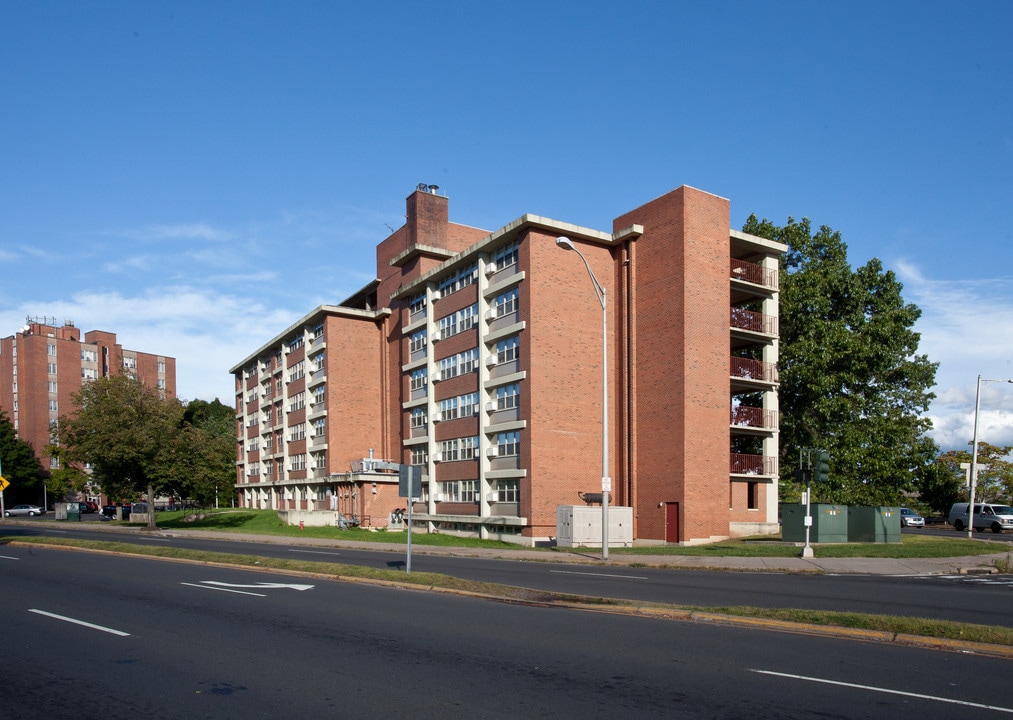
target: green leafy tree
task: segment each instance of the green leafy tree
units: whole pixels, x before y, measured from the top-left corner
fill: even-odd
[[[997,446],[978,441],[977,480],[975,492],[976,501],[1009,504],[1013,499],[1013,463],[1009,459],[1013,446]],[[953,501],[967,500],[968,496],[964,471],[959,464],[970,464],[972,459],[971,450],[947,451],[938,457],[938,463],[959,478],[960,496]]]
[[[195,499],[204,506],[231,499],[235,477],[235,410],[217,400],[210,402],[195,399],[186,405],[165,470],[168,476],[167,481],[179,497]]]
[[[785,243],[789,249],[782,259],[780,286],[780,423],[782,499],[798,499],[800,490],[793,478],[799,463],[799,448],[808,447],[829,450],[831,487],[814,488],[814,497],[820,501],[856,504],[896,504],[915,487],[915,478],[936,459],[937,447],[925,434],[932,425],[923,415],[932,399],[936,365],[917,352],[920,336],[912,329],[921,311],[901,297],[902,283],[875,258],[854,271],[847,260],[847,248],[839,233],[824,225],[813,232],[808,218],[798,222],[791,218],[783,227],[751,216],[743,228],[745,232]]]
[[[42,467],[30,443],[19,438],[6,412],[0,409],[0,474],[11,484],[7,491],[14,497],[26,497],[41,489],[45,475]],[[41,493],[38,502],[41,502]]]
[[[117,374],[90,381],[73,398],[75,407],[72,415],[60,418],[57,434],[64,458],[71,463],[90,464],[94,477],[110,497],[133,497],[146,494],[149,508],[148,526],[155,528],[154,498],[166,487],[168,450],[173,447],[182,416],[182,407],[178,400],[163,398],[157,390],[126,374]]]
[[[964,470],[959,467],[960,463],[965,461],[956,457],[950,457],[952,451],[940,456],[935,463],[923,470],[916,481],[916,486],[920,500],[934,511],[946,515],[953,503],[967,500],[968,495]],[[968,452],[967,456],[969,461],[970,456]]]

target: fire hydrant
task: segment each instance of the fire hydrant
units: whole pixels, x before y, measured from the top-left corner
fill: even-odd
[[[304,528],[304,521],[300,520],[299,524],[300,530],[303,530]]]

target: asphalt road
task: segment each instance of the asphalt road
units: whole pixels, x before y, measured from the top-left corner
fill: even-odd
[[[1013,576],[928,576],[834,575],[697,571],[683,569],[538,563],[425,554],[417,548],[411,561],[415,572],[435,572],[468,579],[591,596],[704,607],[738,606],[783,607],[891,614],[1013,627],[1013,610],[1009,599]],[[404,568],[404,547],[375,550],[268,543],[252,543],[94,529],[76,529],[70,524],[58,528],[28,525],[3,527],[0,532],[11,535],[39,532],[67,537],[114,540],[144,544],[285,558],[297,558],[382,568]]]
[[[1009,661],[974,655],[768,631],[505,604],[456,596],[239,570],[28,547],[4,547],[0,549],[0,614],[4,619],[4,716],[26,720],[213,718],[338,718],[487,719],[528,717],[635,718],[879,718],[909,715],[928,720],[1013,713],[1007,686]]]

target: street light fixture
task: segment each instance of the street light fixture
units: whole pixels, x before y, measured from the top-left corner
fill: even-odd
[[[609,457],[608,452],[608,387],[606,290],[598,280],[591,269],[587,259],[568,237],[562,236],[556,239],[557,246],[565,250],[576,252],[583,262],[590,278],[597,298],[602,309],[602,497],[602,548],[601,557],[603,561],[608,560],[609,496],[611,489],[611,480],[608,474]]]
[[[1000,379],[985,379],[979,374],[977,378],[975,411],[973,429],[972,452],[972,458],[970,466],[970,486],[968,511],[969,515],[968,522],[968,538],[973,537],[974,523],[973,524],[975,495],[977,475],[978,433],[981,385],[984,382],[1004,382],[1013,383],[1013,379],[1006,380]]]

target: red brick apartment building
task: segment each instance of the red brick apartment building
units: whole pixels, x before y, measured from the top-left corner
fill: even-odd
[[[54,469],[59,467],[57,460],[48,456],[45,449],[51,442],[50,424],[72,410],[72,394],[80,392],[83,383],[89,380],[104,377],[123,369],[133,373],[144,383],[162,390],[167,397],[176,397],[175,358],[123,349],[114,333],[96,330],[83,333],[69,320],[58,326],[55,318],[28,318],[24,327],[14,335],[0,339],[0,405],[8,414],[20,439],[29,442],[45,468]]]
[[[607,292],[609,446],[612,505],[632,507],[636,543],[694,543],[777,531],[778,448],[778,260],[784,245],[731,230],[728,200],[684,186],[617,218],[609,232],[527,214],[493,232],[450,223],[447,197],[422,184],[407,199],[407,222],[376,247],[376,280],[339,305],[318,307],[232,368],[236,386],[238,495],[243,506],[275,509],[322,525],[350,515],[364,524],[385,525],[390,511],[406,504],[398,495],[397,463],[423,465],[423,494],[412,510],[417,529],[502,539],[528,545],[554,538],[557,505],[580,505],[587,493],[601,492],[602,380],[602,311],[581,258],[556,246],[556,237],[568,236]]]

